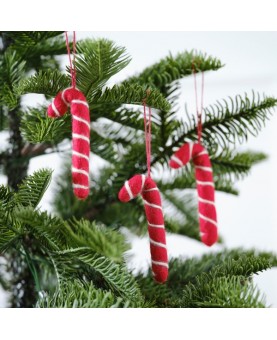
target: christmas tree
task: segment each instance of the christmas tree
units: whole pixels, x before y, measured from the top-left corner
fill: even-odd
[[[197,213],[197,201],[189,189],[196,189],[193,168],[189,165],[176,172],[171,172],[168,163],[172,153],[186,141],[197,141],[197,122],[193,113],[187,112],[184,120],[177,115],[181,79],[192,76],[193,72],[215,72],[224,66],[219,59],[196,51],[187,51],[168,56],[135,75],[110,88],[107,84],[108,80],[123,69],[131,60],[125,49],[106,39],[88,39],[78,42],[76,60],[77,86],[85,95],[90,108],[92,126],[90,148],[93,157],[100,157],[104,162],[99,172],[91,174],[91,186],[89,198],[81,202],[75,198],[72,191],[70,158],[71,118],[70,113],[59,119],[48,118],[46,112],[51,99],[60,91],[70,86],[70,70],[64,71],[59,62],[59,56],[66,54],[63,32],[2,32],[0,59],[0,132],[9,131],[9,143],[0,153],[1,171],[7,176],[8,184],[0,186],[0,286],[10,294],[10,306],[18,307],[266,307],[266,303],[251,279],[254,275],[277,264],[276,254],[254,250],[230,249],[190,259],[170,259],[168,282],[160,286],[153,280],[151,272],[136,274],[127,268],[125,253],[131,246],[122,232],[122,225],[137,235],[144,235],[148,230],[141,199],[123,205],[116,197],[125,180],[136,174],[146,173],[143,111],[142,102],[147,96],[147,105],[153,108],[151,169],[162,195],[163,204],[172,207],[165,215],[166,232],[178,234],[200,241]],[[245,142],[250,134],[257,134],[277,104],[277,98],[251,93],[220,101],[204,109],[202,142],[208,151],[212,162],[216,190],[233,195],[238,194],[234,182],[248,174],[253,165],[264,160],[267,156],[258,152],[237,152],[238,143]],[[39,204],[51,181],[52,170],[44,167],[27,177],[28,166],[32,158],[58,151],[65,158],[63,175],[57,183],[53,213],[42,211]],[[45,104],[25,108],[22,104],[22,95],[39,92],[45,96]]]

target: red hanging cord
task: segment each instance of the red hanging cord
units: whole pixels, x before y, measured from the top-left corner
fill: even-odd
[[[151,120],[152,112],[151,114],[151,109],[148,105],[148,116],[147,118],[146,109],[146,99],[143,100],[144,114],[144,120],[145,140],[146,150],[147,170],[147,176],[151,178]],[[151,91],[147,90],[147,98],[148,96],[150,92]]]
[[[76,86],[76,66],[75,62],[76,54],[76,33],[77,32],[73,31],[73,61],[71,58],[71,53],[68,36],[67,31],[65,31],[65,34],[66,44],[69,60],[70,65],[71,81],[72,87],[75,88]]]
[[[204,72],[202,72],[202,76],[201,93],[201,104],[200,109],[199,111],[198,100],[197,79],[196,71],[193,63],[192,67],[193,65],[194,84],[195,95],[196,103],[196,109],[197,127],[198,143],[201,144],[202,130],[202,118],[203,106],[204,88]]]

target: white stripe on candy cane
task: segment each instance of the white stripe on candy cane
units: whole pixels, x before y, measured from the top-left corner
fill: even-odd
[[[127,181],[126,180],[124,185],[128,194],[130,198],[130,200],[134,198],[134,196],[129,185],[129,182]]]
[[[168,268],[168,263],[159,261],[156,261],[152,260],[151,262],[153,263],[151,264],[163,266],[167,268]]]
[[[141,175],[141,181],[142,179],[141,188],[141,192],[143,190],[146,178],[145,175]]]
[[[74,133],[72,135],[73,138],[81,139],[87,141],[90,145],[90,139],[87,137],[83,135]]]
[[[148,222],[148,226],[155,228],[163,228],[164,230],[164,225],[160,225],[154,224]]]
[[[207,155],[208,155],[208,154],[206,150],[204,150],[202,151],[193,157],[192,159],[194,159],[200,156]]]
[[[66,104],[68,106],[70,106],[70,103],[66,101],[65,96],[64,98],[65,94],[65,91],[69,89],[66,89],[62,91],[62,93],[61,97],[65,105]]]
[[[90,129],[90,125],[85,119],[81,118],[78,116],[74,114],[72,114],[73,119],[74,119],[83,123],[86,124],[89,129]]]
[[[205,182],[198,180],[196,180],[197,184],[205,186],[210,186],[214,187],[215,186],[213,182]]]
[[[53,110],[58,118],[59,116],[60,118],[60,114],[54,103],[54,100],[53,100],[51,105]]]
[[[89,157],[85,155],[74,150],[72,152],[73,155],[78,157],[86,159],[88,161],[89,161]]]
[[[143,190],[143,192],[148,192],[155,191],[159,191],[157,187],[149,189],[146,190]]]
[[[161,247],[167,249],[166,245],[160,242],[154,241],[153,239],[149,238],[150,239],[150,243],[154,245],[155,246]]]
[[[148,206],[162,210],[162,207],[158,205],[147,202],[149,201],[143,200],[144,204],[148,205]]]
[[[189,161],[192,157],[192,153],[194,144],[192,143],[188,143],[189,145]]]
[[[212,172],[212,169],[209,167],[196,165],[195,168],[201,170],[209,172]]]
[[[174,155],[171,157],[172,160],[178,164],[178,165],[183,166],[183,164],[181,160],[177,157]]]
[[[199,217],[205,220],[206,221],[210,222],[211,223],[217,227],[217,222],[214,220],[207,217],[200,213],[199,212]]]
[[[85,175],[89,178],[89,173],[87,171],[75,168],[76,167],[72,167],[72,172],[77,173],[79,173]]]
[[[72,103],[80,104],[85,105],[88,109],[89,107],[89,106],[87,102],[82,100],[74,99],[76,100],[72,100]]]
[[[89,189],[89,186],[79,185],[81,184],[74,184],[73,182],[73,188],[76,189]]]
[[[198,200],[203,203],[208,203],[206,204],[214,205],[215,207],[215,203],[213,201],[204,199],[199,196],[198,195]]]

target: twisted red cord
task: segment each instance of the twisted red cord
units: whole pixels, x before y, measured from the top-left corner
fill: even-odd
[[[76,53],[76,33],[77,32],[73,31],[73,61],[71,58],[71,53],[68,36],[67,32],[65,30],[65,34],[66,44],[69,60],[71,77],[71,83],[73,88],[76,88],[76,67],[75,63]]]
[[[194,85],[196,104],[196,111],[197,127],[198,143],[201,144],[202,130],[202,118],[203,106],[204,88],[204,72],[200,72],[202,73],[201,90],[201,101],[200,108],[199,110],[198,99],[197,78],[195,68],[193,63],[192,67],[194,79]]]
[[[146,109],[146,100],[143,100],[144,114],[144,122],[145,138],[146,150],[147,170],[147,176],[151,178],[151,122],[152,114],[151,109],[152,108],[148,107],[148,116],[147,118]]]

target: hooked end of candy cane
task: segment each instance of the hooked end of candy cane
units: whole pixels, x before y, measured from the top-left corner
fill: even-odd
[[[145,175],[135,175],[129,180],[125,182],[118,195],[119,200],[123,202],[127,202],[134,198],[139,194],[140,194],[144,186],[145,182]]]
[[[182,166],[181,164],[177,162],[176,157],[177,156],[172,156],[172,157],[169,162],[169,166],[174,169],[177,169],[181,167]]]
[[[47,113],[49,117],[54,118],[62,116],[66,113],[68,108],[67,104],[63,101],[62,96],[62,92],[60,92],[55,98],[49,106],[48,105]]]
[[[191,160],[193,152],[194,146],[196,144],[190,143],[186,143],[178,150],[177,150],[171,158],[169,164],[171,168],[177,169],[185,165]]]
[[[118,195],[118,199],[122,202],[127,202],[131,199],[130,198],[125,188],[125,186],[123,186],[119,192]]]

